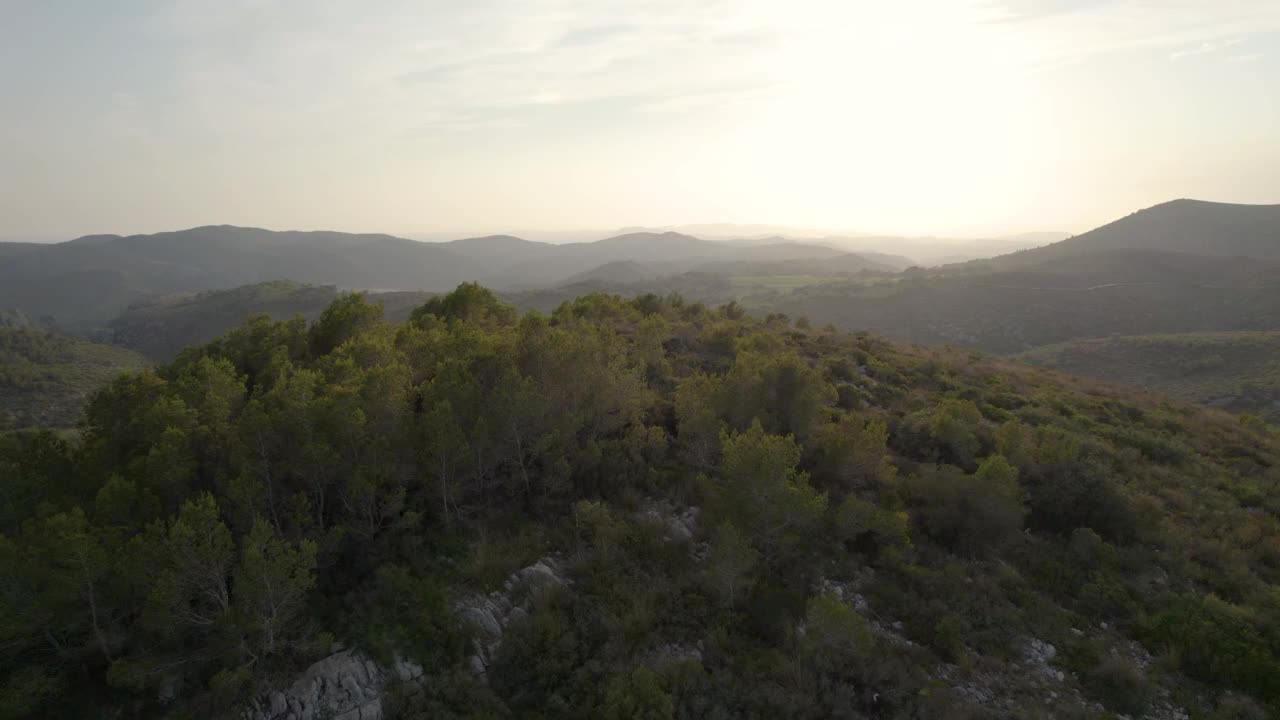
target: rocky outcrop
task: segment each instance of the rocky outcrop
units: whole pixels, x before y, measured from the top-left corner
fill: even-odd
[[[652,502],[637,514],[638,519],[649,521],[661,526],[669,539],[676,541],[688,541],[693,538],[698,528],[699,508],[695,506],[680,508],[669,503],[657,502]]]
[[[383,720],[385,692],[392,686],[402,687],[409,695],[422,691],[423,668],[412,661],[398,660],[386,669],[357,651],[341,650],[311,665],[288,688],[267,693],[257,698],[242,715],[243,720]]]
[[[560,565],[554,558],[546,557],[512,574],[505,582],[502,590],[464,597],[455,606],[460,616],[475,627],[477,634],[473,641],[474,653],[469,660],[472,671],[481,676],[485,676],[501,644],[506,628],[512,623],[527,617],[531,609],[533,592],[540,588],[566,586],[570,584]]]
[[[398,659],[389,667],[384,667],[358,651],[342,649],[310,666],[286,688],[265,693],[257,697],[241,715],[242,720],[384,720],[387,692],[395,687],[410,698],[423,691],[425,680],[423,668],[414,662]],[[475,652],[470,661],[472,669],[483,676],[500,646],[506,627],[529,614],[533,590],[542,587],[569,585],[556,559],[547,557],[512,574],[505,582],[502,590],[463,598],[455,607],[460,616],[476,627]]]

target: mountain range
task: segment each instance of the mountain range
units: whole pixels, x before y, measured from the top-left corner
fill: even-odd
[[[850,253],[827,238],[801,244],[779,235],[745,236],[749,230],[777,231],[785,228],[734,226],[744,237],[719,242],[668,230],[638,230],[592,242],[552,244],[501,234],[431,244],[387,235],[263,230],[222,225],[137,236],[93,235],[58,244],[0,243],[0,325],[60,330],[132,349],[155,361],[169,360],[187,345],[210,341],[254,313],[314,319],[344,290],[363,290],[382,305],[388,320],[401,320],[430,296],[471,280],[492,287],[517,308],[547,311],[587,293],[678,295],[714,306],[736,300],[754,313],[773,313],[924,344],[950,344],[1003,354],[1023,353],[1047,345],[1116,336],[1280,330],[1280,206],[1251,206],[1179,200],[1148,208],[1078,236],[981,260],[928,268],[912,267],[913,259],[890,253]],[[1093,352],[1088,362],[1062,363],[1062,368],[1087,375],[1107,365]],[[1013,245],[1050,240],[1053,235],[1039,234],[1004,240]],[[1124,348],[1152,348],[1162,344],[1135,341]],[[845,238],[878,247],[876,237]],[[1181,343],[1182,353],[1208,344]]]
[[[847,254],[829,247],[784,243],[742,247],[671,233],[632,233],[595,242],[555,245],[506,236],[474,238],[444,243],[427,243],[386,235],[327,232],[282,232],[230,226],[207,226],[181,231],[135,236],[93,235],[58,244],[0,243],[0,308],[23,312],[32,317],[48,318],[71,332],[92,333],[134,302],[169,294],[224,289],[282,279],[347,289],[445,291],[464,281],[480,281],[500,289],[524,289],[554,285],[599,266],[620,261],[675,263],[682,272],[707,262],[782,261],[834,257]]]

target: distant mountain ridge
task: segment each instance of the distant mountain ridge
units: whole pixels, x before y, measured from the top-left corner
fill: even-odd
[[[73,333],[101,334],[110,319],[139,300],[177,294],[227,289],[279,280],[349,289],[441,292],[467,281],[479,281],[497,289],[514,290],[556,286],[581,273],[615,262],[678,263],[677,270],[687,270],[702,262],[810,260],[838,256],[841,252],[825,246],[784,243],[740,247],[672,232],[624,234],[593,242],[552,245],[504,235],[470,238],[443,243],[428,243],[382,234],[357,234],[323,231],[279,231],[223,225],[144,235],[90,235],[57,244],[0,244],[0,308],[20,311],[28,317],[50,317]]]
[[[332,284],[347,288],[417,288],[441,291],[484,273],[484,264],[440,246],[386,235],[327,232],[273,231],[222,225],[198,227],[183,231],[131,236],[95,235],[53,245],[26,245],[7,253],[0,247],[0,307],[22,310],[29,316],[51,316],[72,331],[85,332],[98,327],[136,300],[167,294],[220,289],[285,278],[311,284]]]
[[[1139,211],[1090,231],[1046,246],[1022,251],[993,259],[992,263],[1002,266],[1027,265],[1094,252],[1123,249],[1168,251],[1210,256],[1280,259],[1280,205],[1244,205],[1181,199],[1164,203]]]

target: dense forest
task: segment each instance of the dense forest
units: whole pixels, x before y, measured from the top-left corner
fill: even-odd
[[[229,717],[341,643],[386,662],[409,657],[424,668],[424,692],[387,708],[394,717],[699,718],[776,717],[1111,717],[1267,718],[1280,714],[1280,435],[1262,421],[1131,395],[969,351],[910,347],[778,315],[751,318],[735,303],[713,309],[672,296],[583,296],[547,314],[520,314],[478,285],[426,301],[401,325],[360,294],[341,295],[313,322],[255,317],[212,343],[187,349],[168,365],[123,375],[93,397],[74,438],[30,431],[0,438],[0,717]],[[457,610],[459,597],[501,590],[504,578],[544,557],[570,580],[541,589],[478,674],[469,661],[477,631]],[[671,532],[672,516],[692,518],[687,533]]]

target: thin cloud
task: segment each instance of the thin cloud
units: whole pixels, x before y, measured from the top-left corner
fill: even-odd
[[[1220,48],[1212,43],[1203,43],[1199,46],[1194,48],[1181,50],[1173,52],[1169,56],[1171,61],[1176,62],[1183,59],[1193,57],[1209,54],[1214,52]]]
[[[1269,0],[1216,0],[1211,5],[1201,0],[1166,0],[1156,3],[1139,0],[996,0],[979,2],[977,6],[993,13],[995,25],[1010,27],[1016,22],[1016,39],[1010,41],[1014,58],[1031,70],[1042,71],[1073,65],[1106,55],[1130,51],[1164,51],[1173,62],[1235,46],[1250,36],[1280,31],[1280,4]]]
[[[557,42],[557,47],[572,47],[596,45],[625,34],[636,31],[635,27],[628,25],[604,25],[574,29],[564,34]]]

